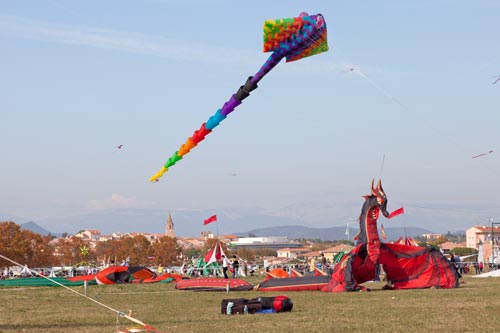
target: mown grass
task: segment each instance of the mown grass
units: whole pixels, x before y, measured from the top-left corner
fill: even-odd
[[[465,276],[458,289],[381,290],[382,283],[369,283],[372,292],[340,293],[306,292],[266,293],[256,291],[240,292],[200,292],[176,291],[173,284],[161,284],[90,286],[87,291],[88,296],[114,309],[127,313],[132,309],[132,316],[154,327],[162,332],[262,332],[266,331],[293,332],[470,332],[483,331],[500,332],[500,325],[496,319],[500,305],[500,278],[474,278]],[[12,288],[0,289],[0,332],[112,332],[137,325],[118,316],[112,311],[61,287],[37,287],[33,288]],[[294,303],[293,311],[286,313],[259,315],[222,315],[220,309],[221,299],[243,297],[272,296],[285,293]],[[72,287],[83,294],[83,287]],[[250,280],[254,285],[261,280]]]

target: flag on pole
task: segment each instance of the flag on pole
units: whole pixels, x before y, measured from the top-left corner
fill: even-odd
[[[203,224],[206,225],[210,223],[215,222],[217,221],[217,217],[218,216],[214,215],[210,217],[206,219],[205,219]]]
[[[396,216],[404,213],[404,208],[402,207],[394,211],[389,214],[388,219],[390,219]]]
[[[383,224],[381,224],[381,235],[384,240],[386,239],[386,235],[385,230]]]

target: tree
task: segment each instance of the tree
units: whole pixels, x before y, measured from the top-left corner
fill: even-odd
[[[103,262],[103,264],[110,264],[111,260],[115,261],[116,254],[114,250],[117,248],[120,241],[115,239],[111,239],[106,241],[98,242],[95,248],[95,253],[97,258]]]
[[[152,255],[152,249],[151,242],[143,235],[137,235],[133,237],[125,237],[126,242],[131,238],[131,242],[129,243],[128,254],[126,258],[130,258],[130,263],[146,266],[150,264],[150,259],[149,259]]]
[[[54,262],[53,249],[50,244],[51,236],[42,236],[29,230],[22,230],[20,226],[13,222],[9,221],[7,222],[0,222],[0,253],[6,257],[22,265],[27,265],[30,267],[52,266]],[[7,260],[1,259],[0,262],[0,267],[8,267],[13,266],[13,263]]]
[[[32,267],[50,267],[55,265],[56,259],[53,254],[54,252],[54,247],[49,243],[52,239],[51,235],[45,236],[41,235],[28,230],[21,230],[24,239],[30,243],[30,249],[31,247],[29,262]]]
[[[126,236],[119,239],[108,240],[108,241],[98,243],[95,250],[96,256],[106,258],[112,264],[118,265],[122,262],[128,259],[129,264],[136,265],[149,265],[149,259],[152,255],[152,249],[150,241],[144,235],[137,235],[135,236]]]
[[[58,256],[59,265],[64,266],[72,266],[87,265],[91,262],[95,262],[96,258],[95,252],[80,238],[75,236],[68,238],[62,238],[58,240],[56,247],[56,252]],[[89,250],[88,254],[85,254],[82,250],[85,245]]]
[[[22,236],[20,226],[10,221],[0,222],[0,252],[6,257],[21,264],[27,264],[25,255],[29,248],[29,243],[28,245]],[[1,259],[0,262],[0,266],[5,267],[9,267],[13,264],[9,261]]]
[[[179,255],[182,251],[178,248],[176,240],[174,238],[166,236],[161,236],[157,241],[152,244],[152,253],[155,259],[154,258],[155,263],[160,264],[164,266],[178,265],[180,262]]]
[[[438,247],[439,245],[448,241],[448,240],[449,239],[444,236],[439,236],[439,237],[432,240],[428,242],[430,244],[428,245],[436,246]]]
[[[254,251],[250,250],[252,249],[244,248],[242,248],[237,251],[237,255],[245,260],[249,260],[253,258],[254,256]]]
[[[201,252],[200,251],[200,250],[193,247],[191,248],[190,248],[182,250],[182,253],[184,257],[191,258],[195,258],[199,256]]]

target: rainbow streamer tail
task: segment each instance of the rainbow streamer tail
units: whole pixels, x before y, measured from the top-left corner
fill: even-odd
[[[156,182],[167,172],[170,167],[174,165],[195,147],[237,107],[250,93],[258,87],[257,83],[285,57],[287,62],[297,60],[327,51],[328,50],[327,39],[327,30],[325,21],[322,14],[310,15],[303,13],[298,17],[285,19],[267,20],[264,24],[264,52],[273,52],[255,75],[248,78],[246,82],[222,107],[195,131],[166,162],[157,173],[150,178],[150,182]]]

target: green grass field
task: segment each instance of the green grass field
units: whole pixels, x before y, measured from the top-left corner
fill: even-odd
[[[500,332],[500,323],[496,317],[500,308],[500,278],[474,278],[465,276],[458,289],[381,290],[383,283],[366,283],[373,290],[369,292],[343,293],[305,292],[265,293],[256,291],[240,292],[201,292],[177,291],[172,283],[164,284],[89,286],[86,292],[88,296],[112,308],[126,313],[130,310],[133,317],[163,332],[388,332]],[[116,313],[89,300],[61,287],[37,287],[33,288],[0,288],[0,332],[112,332],[137,325],[124,318],[118,317]],[[253,298],[259,296],[273,296],[284,294],[291,298],[294,304],[293,311],[285,313],[245,315],[222,315],[220,308],[222,298]],[[83,293],[83,287],[71,287],[77,291]],[[255,278],[249,282],[255,284],[261,281]]]

